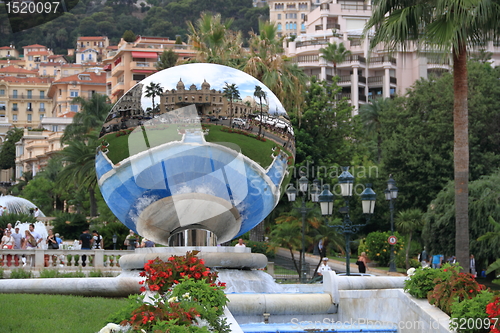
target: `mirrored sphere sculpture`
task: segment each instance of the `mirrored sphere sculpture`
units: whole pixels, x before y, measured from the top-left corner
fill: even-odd
[[[98,182],[104,199],[117,218],[130,229],[155,242],[167,245],[213,245],[228,241],[250,230],[263,220],[276,205],[290,176],[286,169],[294,160],[294,141],[293,130],[282,104],[270,90],[253,77],[236,69],[214,64],[189,64],[166,69],[147,77],[123,95],[113,107],[102,128],[96,154],[96,167]]]

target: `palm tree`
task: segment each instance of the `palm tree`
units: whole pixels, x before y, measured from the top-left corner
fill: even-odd
[[[296,109],[298,114],[300,115],[299,111],[304,101],[304,94],[305,88],[308,78],[300,68],[296,64],[292,64],[289,58],[282,55],[283,53],[282,38],[278,38],[276,25],[272,23],[259,21],[259,28],[260,34],[250,33],[251,37],[249,43],[250,52],[249,57],[244,64],[241,69],[256,78],[270,89],[282,102],[285,109],[289,111]]]
[[[423,225],[423,212],[419,209],[407,209],[409,210],[400,211],[397,216],[395,221],[395,225],[398,230],[403,234],[408,234],[408,240],[406,250],[406,269],[410,269],[409,258],[409,252],[411,247],[411,243],[412,237],[413,232],[419,231]]]
[[[150,82],[150,83],[147,87],[146,85],[145,93],[145,97],[151,97],[152,99],[152,106],[153,118],[156,107],[155,106],[155,97],[160,96],[163,94],[163,89],[159,83]]]
[[[298,221],[295,221],[291,223],[283,223],[276,225],[272,232],[270,234],[271,244],[277,247],[284,247],[289,249],[295,268],[300,277],[300,271],[301,263],[297,264],[294,254],[294,251],[301,247],[301,242],[300,237],[296,237],[301,233],[301,228]]]
[[[362,105],[360,108],[359,113],[363,124],[368,133],[372,135],[375,134],[377,139],[377,160],[380,164],[382,155],[381,148],[382,142],[381,129],[382,123],[381,125],[380,117],[382,112],[387,109],[391,100],[390,98],[377,98],[371,103]]]
[[[95,150],[98,145],[98,139],[96,133],[96,131],[79,139],[72,140],[67,142],[67,146],[61,151],[59,152],[60,160],[64,166],[59,175],[58,180],[61,185],[83,187],[88,190],[90,203],[90,216],[97,216],[97,207],[95,195],[95,188],[97,184],[97,178],[95,168]]]
[[[264,99],[267,103],[266,96],[267,96],[260,86],[255,86],[254,96],[258,98],[259,98],[260,110],[260,115],[259,130],[258,137],[262,136],[261,135],[262,130],[263,112],[262,101],[263,97]]]
[[[230,102],[230,121],[229,123],[231,127],[232,125],[232,121],[234,109],[233,111],[233,100],[235,99],[239,99],[240,97],[239,91],[237,86],[235,85],[237,84],[230,84],[230,85],[226,82],[224,87],[223,90],[223,94]]]
[[[469,0],[465,1],[443,0],[422,1],[416,0],[405,1],[379,0],[374,3],[373,13],[365,28],[365,33],[376,27],[371,43],[372,48],[380,43],[384,43],[388,48],[393,50],[400,46],[406,49],[413,45],[419,46],[427,46],[445,52],[451,51],[453,59],[454,93],[454,168],[455,190],[455,220],[456,226],[455,245],[457,261],[463,266],[463,271],[469,272],[469,233],[468,200],[469,151],[468,130],[468,110],[467,51],[470,46],[478,45],[497,36],[500,17],[500,3],[489,0]]]
[[[200,19],[197,20],[195,24],[189,21],[187,22],[189,33],[188,37],[189,43],[193,45],[198,52],[197,56],[197,60],[203,62],[214,63],[226,65],[231,65],[240,58],[243,52],[241,32],[232,32],[230,28],[234,20],[232,19],[222,22],[221,14],[202,13]]]
[[[96,130],[101,128],[111,108],[108,96],[95,93],[89,100],[81,97],[77,97],[73,99],[72,103],[81,105],[81,112],[76,113],[71,124],[67,126],[61,138],[62,143],[78,138],[82,135],[89,134],[92,130]]]
[[[345,61],[347,57],[351,55],[351,52],[345,48],[344,44],[342,43],[337,44],[336,42],[332,43],[328,43],[326,47],[320,49],[320,56],[328,62],[332,62],[334,69],[334,75],[337,76],[337,64],[341,63]]]

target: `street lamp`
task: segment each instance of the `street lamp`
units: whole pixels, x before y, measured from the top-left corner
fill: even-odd
[[[397,198],[398,193],[398,189],[396,186],[396,181],[392,177],[391,173],[387,182],[387,189],[384,191],[386,200],[389,201],[390,215],[391,231],[391,235],[393,239],[395,239],[394,234],[394,202]],[[389,272],[396,272],[395,258],[394,249],[394,243],[392,243],[391,246],[390,261]]]
[[[306,197],[309,187],[309,181],[303,173],[299,180],[299,191],[302,192],[302,203],[300,207],[293,207],[301,213],[302,221],[302,226],[301,230],[302,236],[302,248],[300,258],[300,282],[305,284],[307,277],[305,258],[305,231],[306,219],[307,213],[312,209],[306,207]],[[311,202],[318,202],[319,198],[319,180],[315,179],[309,191],[311,195]],[[289,201],[292,202],[296,201],[297,189],[291,183],[287,188],[286,193]]]
[[[349,200],[352,195],[354,177],[349,172],[347,167],[343,167],[343,173],[338,177],[341,190],[341,194],[345,202],[345,206],[339,209],[340,213],[344,214],[344,218],[341,225],[330,225],[327,221],[327,226],[335,228],[342,232],[345,237],[346,267],[346,274],[350,276],[350,248],[351,234],[354,234],[358,232],[359,228],[365,226],[366,224],[353,225],[349,215]],[[363,213],[368,223],[374,211],[376,197],[376,193],[371,188],[371,184],[367,184],[365,190],[361,193],[361,197]],[[333,211],[333,206],[334,196],[329,189],[329,185],[323,185],[323,192],[319,195],[319,199],[322,215],[327,216],[332,215]]]
[[[114,233],[112,237],[113,245],[114,250],[116,250],[117,237],[116,233],[115,235]]]

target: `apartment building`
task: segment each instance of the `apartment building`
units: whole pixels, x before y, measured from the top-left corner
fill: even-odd
[[[160,37],[148,37],[138,36],[134,42],[128,43],[122,39],[115,50],[108,52],[107,57],[104,61],[104,69],[107,73],[107,94],[110,98],[112,102],[116,102],[120,97],[137,83],[157,71],[155,67],[159,57],[163,51],[171,49],[179,55],[179,59],[188,59],[195,56],[196,51],[190,45],[182,44],[175,44],[175,41]]]
[[[304,17],[305,29],[295,38],[288,39],[285,43],[285,53],[304,70],[307,75],[316,77],[320,80],[331,81],[335,75],[339,76],[337,83],[342,89],[339,97],[346,97],[355,108],[355,114],[361,105],[379,97],[391,97],[397,94],[404,94],[413,84],[416,80],[447,71],[451,69],[452,63],[450,59],[432,50],[418,52],[411,48],[403,51],[396,51],[389,53],[381,46],[369,51],[369,39],[362,36],[363,29],[372,12],[371,1],[340,0],[322,1],[322,2]],[[326,47],[329,43],[343,43],[351,53],[341,64],[334,64],[322,58],[320,50]],[[500,63],[500,42],[488,42],[482,47],[493,54],[492,61],[495,65]],[[282,5],[282,18],[288,6],[292,1],[286,2],[270,1],[270,10],[273,16],[278,18],[279,11],[275,5]],[[480,50],[473,48],[472,52]]]
[[[268,2],[270,13],[270,21],[276,23],[278,37],[284,37],[297,36],[306,32],[306,18],[309,12],[310,12],[320,5],[320,0],[290,0],[292,1],[269,0]]]
[[[90,98],[94,93],[106,94],[106,75],[99,70],[95,70],[95,72],[83,72],[58,79],[53,81],[48,94],[52,101],[52,108],[49,114],[52,117],[57,117],[62,116],[71,112],[80,112],[80,104],[73,104],[73,99],[76,97]]]
[[[48,97],[48,93],[52,80],[48,78],[28,77],[0,76],[0,124],[19,127],[36,128],[47,112],[52,109],[52,100]],[[0,131],[3,131],[5,127],[0,127]],[[0,132],[0,137],[5,134]]]
[[[95,50],[98,55],[104,55],[107,53],[106,49],[109,45],[109,40],[107,36],[83,36],[78,38],[76,44],[76,49],[75,54],[80,54],[87,50]]]
[[[37,71],[29,70],[23,68],[17,67],[13,65],[11,65],[4,67],[0,68],[0,76],[24,77],[38,77],[38,75]]]
[[[12,46],[2,46],[4,47],[0,47],[0,58],[19,58],[19,51],[18,51]]]
[[[63,148],[61,144],[60,139],[63,134],[65,127],[71,123],[74,113],[70,113],[62,117],[47,117],[42,120],[41,129],[36,131],[25,129],[23,137],[16,143],[15,179],[21,178],[23,172],[32,172],[33,177],[46,166],[51,157]]]
[[[53,52],[46,47],[42,45],[38,44],[34,44],[32,45],[24,46],[23,49],[24,60],[26,64],[26,69],[38,69],[39,63],[48,61],[49,57],[53,55]]]

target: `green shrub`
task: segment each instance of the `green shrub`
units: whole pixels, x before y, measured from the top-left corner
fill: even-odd
[[[444,269],[448,269],[449,265],[445,265],[440,269],[433,269],[429,267],[423,268],[420,267],[416,269],[414,274],[409,279],[405,280],[404,285],[404,290],[414,297],[419,298],[427,298],[428,293],[433,290],[436,284],[435,281],[438,277],[446,278],[451,276],[451,271],[444,271]]]
[[[42,269],[44,270],[40,271],[40,278],[57,278],[61,277],[59,271],[56,269]]]
[[[25,271],[24,269],[20,268],[19,268],[11,271],[10,279],[25,279],[32,278],[32,274],[31,271]]]
[[[430,304],[434,304],[444,312],[449,315],[451,314],[451,306],[456,302],[461,302],[467,299],[473,298],[486,288],[478,283],[470,273],[459,273],[461,267],[445,265],[442,269],[444,273],[451,273],[451,276],[438,276],[434,281],[436,284],[432,292],[429,292],[427,296]]]
[[[81,271],[76,271],[78,272],[73,272],[61,273],[60,276],[62,278],[81,278],[86,277],[85,273]]]
[[[471,299],[466,299],[461,302],[454,302],[451,307],[450,330],[455,330],[459,333],[488,333],[490,324],[486,310],[486,306],[493,301],[495,294],[486,290],[484,290]]]
[[[390,261],[390,254],[391,246],[388,242],[388,239],[392,232],[388,231],[386,232],[370,232],[366,238],[365,246],[366,244],[366,249],[365,251],[369,259],[376,262],[381,266],[388,266]],[[396,259],[399,252],[404,252],[404,238],[397,232],[394,233],[398,240],[398,243],[394,247],[396,253]]]

